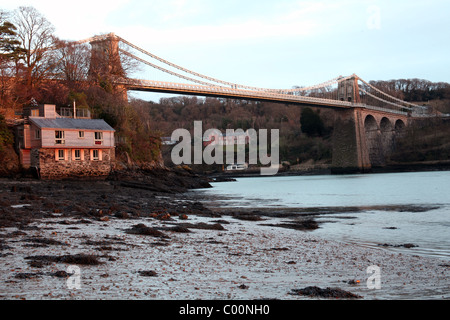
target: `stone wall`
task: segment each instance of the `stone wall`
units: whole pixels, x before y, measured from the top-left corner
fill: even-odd
[[[365,136],[363,129],[362,118],[360,110],[355,108],[350,109],[336,110],[336,116],[334,125],[333,136],[332,164],[331,171],[334,173],[345,173],[364,172],[370,170],[370,164],[367,151]]]
[[[90,153],[89,149],[82,150],[84,153],[84,161],[76,161],[72,159],[72,152],[68,148],[66,161],[57,161],[55,157],[55,149],[39,149],[39,166],[41,179],[56,179],[71,178],[94,177],[105,177],[109,175],[115,160],[115,149],[102,149],[102,160],[98,161],[92,161],[90,158]]]
[[[31,149],[30,154],[30,159],[31,167],[39,167],[40,165],[40,153],[39,149]]]
[[[401,132],[406,125],[408,125],[409,119],[407,115],[403,115],[388,113],[381,111],[358,108],[336,110],[333,137],[332,172],[337,173],[368,172],[374,167],[381,167],[386,165],[386,161],[395,149],[395,139]]]

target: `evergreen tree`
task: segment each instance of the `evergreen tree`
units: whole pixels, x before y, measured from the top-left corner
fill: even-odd
[[[309,136],[322,136],[324,133],[325,128],[322,119],[321,119],[319,114],[315,112],[310,108],[307,107],[302,110],[301,115],[300,124],[301,122],[301,130]]]
[[[2,59],[18,61],[22,57],[25,52],[23,48],[20,47],[20,42],[17,38],[16,28],[15,25],[5,19],[5,13],[1,12],[0,15],[0,56]]]

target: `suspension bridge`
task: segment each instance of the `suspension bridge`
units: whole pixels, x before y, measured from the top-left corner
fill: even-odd
[[[368,171],[374,166],[382,166],[386,158],[394,149],[396,138],[413,119],[430,116],[425,107],[405,101],[383,91],[354,74],[347,76],[341,76],[313,86],[284,89],[276,89],[260,88],[217,79],[188,69],[160,57],[110,32],[110,34],[95,36],[75,43],[80,44],[91,44],[91,69],[96,66],[114,76],[114,85],[124,88],[125,92],[130,90],[241,99],[266,101],[323,108],[332,108],[336,110],[333,145],[333,167],[337,172]],[[183,81],[172,82],[124,77],[121,62],[125,57]]]
[[[297,104],[313,105],[325,107],[345,108],[360,107],[370,109],[402,114],[412,113],[423,114],[423,107],[397,98],[380,90],[356,75],[340,76],[325,82],[313,86],[284,89],[275,89],[261,88],[220,80],[188,69],[166,60],[110,32],[110,34],[98,36],[78,41],[78,44],[90,43],[93,50],[107,54],[109,60],[119,61],[119,57],[113,58],[120,54],[171,76],[184,80],[186,82],[169,82],[153,80],[136,79],[121,77],[115,79],[115,84],[124,86],[129,90],[198,95],[243,99],[250,99]],[[126,49],[118,44],[125,45]]]

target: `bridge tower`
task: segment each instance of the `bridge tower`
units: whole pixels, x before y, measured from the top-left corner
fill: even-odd
[[[379,110],[372,110],[357,106],[353,108],[337,109],[335,115],[335,120],[333,134],[333,143],[332,172],[337,173],[370,172],[373,168],[386,166],[386,160],[392,153],[395,149],[395,142],[397,137],[402,135],[405,127],[410,123],[410,117],[406,114],[396,114]]]
[[[360,98],[358,82],[358,78],[355,74],[353,77],[346,80],[338,83],[338,100],[343,101],[358,103],[360,103]]]
[[[105,37],[101,39],[95,39],[90,42],[92,48],[91,51],[91,57],[89,73],[92,76],[97,78],[99,77],[108,77],[113,76],[120,77],[124,76],[124,71],[121,62],[119,52],[119,41],[114,33],[110,33]]]
[[[119,52],[119,39],[113,32],[103,37],[97,38],[90,42],[91,48],[91,58],[89,71],[89,75],[92,80],[105,84],[110,85],[115,92],[122,94],[126,102],[127,99],[127,92],[126,87],[114,85],[114,80],[116,79],[125,77],[125,72],[122,65]]]

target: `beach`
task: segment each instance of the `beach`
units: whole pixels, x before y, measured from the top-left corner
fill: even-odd
[[[395,299],[450,299],[449,263],[440,259],[392,251],[384,247],[375,248],[329,240],[314,235],[309,229],[320,227],[312,221],[300,221],[278,214],[250,214],[237,208],[221,211],[208,204],[208,199],[200,199],[182,191],[190,188],[189,183],[179,182],[174,185],[181,186],[176,191],[136,177],[125,181],[120,178],[102,181],[50,181],[0,179],[0,280],[1,286],[0,299],[7,300],[236,300],[271,299],[287,300],[336,299],[388,300]],[[337,289],[352,295],[322,296],[303,295],[301,289],[310,287]]]

